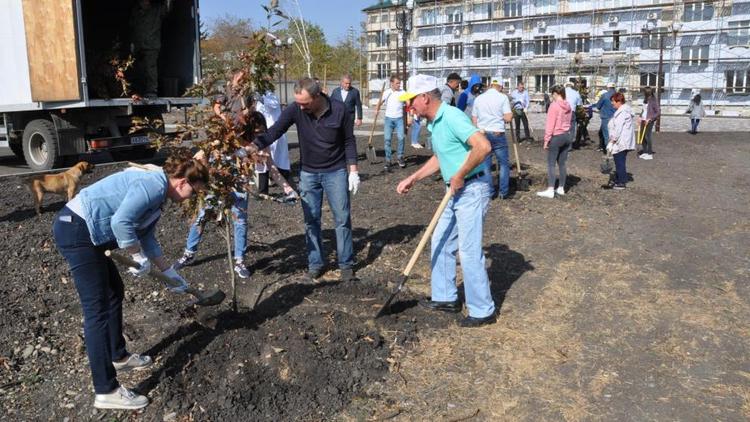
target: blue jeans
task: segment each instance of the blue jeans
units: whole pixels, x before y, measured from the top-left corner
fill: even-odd
[[[403,118],[393,118],[385,117],[384,124],[384,146],[386,162],[390,162],[392,153],[391,146],[391,141],[392,131],[395,130],[398,139],[397,150],[397,158],[402,159],[404,155],[404,133]]]
[[[700,119],[691,119],[691,130],[693,133],[697,132],[698,124],[699,126]]]
[[[608,123],[610,119],[608,118],[601,118],[601,125],[599,135],[600,133],[600,148],[604,151],[606,147],[607,143],[609,143]]]
[[[616,169],[616,177],[615,182],[616,184],[625,185],[628,181],[627,177],[626,164],[626,158],[628,151],[626,150],[613,154],[613,157]]]
[[[484,217],[488,208],[491,190],[491,176],[486,174],[482,177],[469,181],[449,202],[445,210],[440,217],[431,240],[431,293],[433,301],[454,301],[458,299],[456,280],[456,252],[460,254],[467,308],[470,316],[478,318],[486,317],[495,313],[495,306],[491,294],[482,245]]]
[[[507,140],[504,134],[494,135],[490,132],[486,132],[485,135],[490,142],[493,152],[498,164],[498,183],[499,195],[503,197],[507,196],[509,192],[509,180],[510,176],[509,155]],[[489,154],[485,160],[486,168],[487,172],[491,174],[492,158],[493,154]],[[492,183],[491,182],[492,192],[492,197],[496,193]]]
[[[305,224],[305,236],[308,255],[308,269],[313,272],[324,268],[324,253],[321,238],[321,210],[323,195],[325,193],[334,218],[338,264],[340,269],[349,269],[354,265],[350,205],[350,200],[348,190],[348,174],[345,168],[331,172],[321,173],[314,173],[301,171],[299,185]]]
[[[124,286],[117,268],[111,259],[104,255],[105,249],[116,249],[118,245],[114,242],[96,247],[91,241],[89,231],[84,220],[65,206],[55,217],[53,230],[56,246],[68,263],[81,304],[84,321],[84,332],[85,344],[92,376],[95,394],[107,394],[119,387],[116,372],[112,362],[127,357],[126,343],[122,333],[122,303],[124,296]]]
[[[421,124],[419,119],[415,118],[414,118],[412,122],[411,129],[410,137],[411,143],[412,145],[419,144],[419,137],[421,129]]]
[[[234,203],[231,209],[233,215],[234,237],[234,256],[235,260],[242,260],[244,255],[247,241],[247,194],[243,192],[233,192]],[[186,251],[195,254],[202,237],[202,221],[205,215],[205,209],[201,209],[197,217],[190,228],[186,244]]]

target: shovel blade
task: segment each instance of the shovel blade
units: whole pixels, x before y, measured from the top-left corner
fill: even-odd
[[[387,300],[377,313],[374,318],[376,319],[386,314],[392,302],[398,294],[402,289],[406,282],[407,276],[402,275],[401,279],[396,287]]]
[[[220,290],[216,290],[209,293],[193,293],[196,298],[195,305],[200,306],[215,306],[221,304],[224,300],[226,296],[224,292]]]
[[[368,157],[370,162],[370,164],[374,164],[376,160],[376,152],[374,146],[369,146],[367,152]]]
[[[529,191],[530,189],[530,185],[529,180],[523,177],[519,177],[517,180],[517,190],[522,191]]]

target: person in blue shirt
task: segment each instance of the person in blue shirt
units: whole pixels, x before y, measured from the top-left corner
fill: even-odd
[[[600,141],[599,150],[605,154],[606,154],[606,145],[609,141],[608,125],[609,121],[613,116],[616,111],[611,102],[611,98],[615,91],[615,83],[608,83],[606,92],[602,94],[598,102],[592,106],[601,112],[600,113],[601,124],[599,132]]]
[[[565,99],[568,103],[571,108],[572,112],[572,116],[570,130],[569,132],[571,141],[574,141],[576,139],[577,127],[577,109],[579,106],[583,106],[583,102],[581,96],[578,91],[573,82],[569,81],[565,83]]]
[[[519,82],[516,89],[512,91],[510,96],[515,125],[515,135],[519,142],[526,140],[533,141],[533,139],[530,135],[528,119],[527,120],[526,111],[530,104],[530,100],[528,91],[526,91],[523,83]],[[520,137],[520,131],[521,123],[523,124],[525,137],[523,138]]]
[[[131,168],[111,175],[83,189],[55,216],[53,230],[56,246],[69,265],[82,308],[85,344],[94,385],[95,396],[94,407],[106,409],[139,409],[148,405],[148,399],[120,385],[116,373],[148,367],[152,362],[151,357],[128,353],[122,331],[122,304],[124,296],[123,282],[115,264],[104,252],[108,249],[124,248],[140,266],[127,269],[132,275],[141,276],[147,274],[153,264],[166,275],[183,285],[173,290],[183,293],[188,284],[167,262],[155,237],[156,225],[161,215],[161,209],[168,198],[177,203],[186,200],[208,184],[208,169],[188,156],[174,156],[168,159],[162,170],[151,171]]]

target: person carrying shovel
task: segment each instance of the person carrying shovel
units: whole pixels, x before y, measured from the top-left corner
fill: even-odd
[[[68,263],[80,299],[84,322],[84,338],[95,391],[94,407],[104,409],[139,409],[148,405],[148,399],[120,385],[117,379],[117,372],[142,369],[152,364],[151,357],[128,353],[122,331],[122,304],[124,296],[123,282],[113,261],[104,253],[109,249],[121,248],[128,252],[139,267],[129,267],[129,273],[140,277],[149,273],[153,264],[167,276],[182,286],[172,289],[179,292],[188,291],[188,283],[167,262],[155,237],[156,225],[161,215],[161,210],[167,198],[175,202],[181,202],[191,197],[207,185],[209,176],[207,168],[189,157],[171,156],[161,171],[145,171],[133,168],[113,174],[84,189],[76,196],[55,216],[53,230],[56,246]]]
[[[396,190],[400,194],[407,194],[416,182],[430,176],[439,170],[453,196],[445,208],[435,228],[431,243],[431,299],[420,302],[420,306],[433,310],[456,313],[462,310],[456,284],[456,252],[460,253],[468,315],[459,324],[463,327],[475,327],[496,322],[495,307],[491,294],[482,246],[483,223],[492,191],[491,176],[483,161],[491,151],[491,146],[485,135],[480,132],[463,112],[442,102],[437,80],[434,76],[420,74],[410,78],[407,92],[400,97],[419,116],[428,119],[428,129],[432,135],[434,155],[418,170],[399,183]]]

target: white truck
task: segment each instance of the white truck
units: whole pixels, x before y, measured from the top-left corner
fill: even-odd
[[[133,117],[159,118],[173,107],[184,107],[200,103],[202,98],[183,96],[187,89],[200,79],[200,43],[198,0],[171,0],[168,13],[162,19],[161,46],[158,61],[158,94],[156,98],[143,99],[124,97],[110,89],[112,82],[117,87],[109,53],[116,50],[128,52],[133,31],[128,20],[137,0],[102,1],[98,0],[0,0],[0,147],[9,148],[34,170],[44,170],[59,167],[88,153],[109,149],[115,158],[132,159],[149,157],[155,152],[144,132],[130,133]]]

